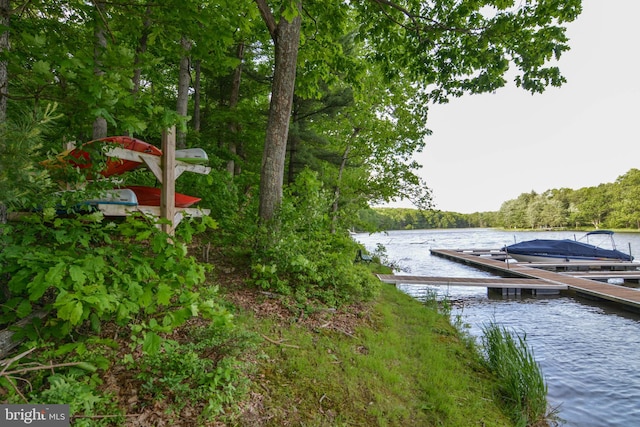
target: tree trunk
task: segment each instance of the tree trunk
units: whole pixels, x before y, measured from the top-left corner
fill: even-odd
[[[287,184],[292,184],[295,179],[296,165],[297,153],[299,145],[300,139],[300,132],[298,128],[299,131],[289,132],[287,142],[289,150],[289,159],[287,179]],[[298,101],[297,103],[295,95],[292,108],[292,122],[300,127]]]
[[[102,117],[96,117],[93,123],[92,139],[99,139],[107,137],[108,133],[108,125],[106,119]]]
[[[183,36],[181,42],[183,53],[180,63],[177,102],[176,112],[180,115],[186,118],[188,110],[188,93],[191,81],[190,70],[190,62],[189,53],[193,44]],[[186,148],[186,132],[181,129],[177,131],[177,140],[176,144],[177,148]]]
[[[10,24],[10,0],[0,0],[0,25],[1,25],[8,30],[2,32],[0,36],[0,53],[8,52],[10,50],[9,37],[9,33],[8,29]],[[0,61],[0,124],[6,121],[8,87],[8,74],[7,70],[8,62],[5,60]]]
[[[334,191],[334,200],[332,206],[332,218],[331,233],[335,235],[336,227],[338,216],[339,202],[341,183],[343,172],[346,167],[346,165],[351,147],[348,143],[343,154],[341,163],[339,169],[336,185]]]
[[[339,168],[338,175],[334,192],[334,200],[332,206],[332,221],[331,232],[333,235],[336,231],[336,227],[338,216],[339,202],[341,183],[342,178],[344,171],[346,168],[352,146],[351,141],[349,141],[346,146],[342,156],[341,163]],[[353,141],[360,131],[360,129],[356,128],[351,137]]]
[[[105,74],[102,68],[101,58],[107,46],[107,42],[104,19],[105,13],[105,2],[101,0],[93,2],[95,6],[94,17],[94,75],[99,78]],[[97,139],[106,137],[108,132],[107,122],[104,117],[96,117],[93,124],[93,139]]]
[[[132,80],[133,83],[132,94],[136,95],[140,88],[142,55],[146,52],[148,44],[148,38],[151,28],[151,8],[149,5],[145,12],[145,18],[143,24],[142,34],[138,42],[134,59],[134,74]]]
[[[8,62],[5,60],[0,62],[0,125],[4,125],[6,121],[7,106],[8,84],[9,85],[7,68]],[[1,25],[8,29],[10,24],[10,0],[0,0],[0,25]],[[10,48],[9,39],[9,31],[7,30],[0,35],[0,53],[8,52]],[[0,224],[7,223],[7,209],[0,199]]]
[[[271,12],[266,6],[265,0],[255,0],[270,31],[275,44],[275,63],[270,107],[261,170],[259,213],[260,221],[267,222],[273,219],[276,212],[281,204],[283,195],[283,183],[286,154],[286,149],[295,83],[297,58],[300,40],[301,22],[301,2],[298,2],[298,14],[289,22],[283,16],[275,27]]]
[[[227,163],[227,171],[233,176],[240,174],[240,166],[234,161],[239,151],[239,143],[238,134],[240,130],[238,122],[236,120],[232,120],[229,124],[230,138],[228,145],[228,149],[232,157]],[[235,109],[238,103],[239,99],[242,70],[242,62],[244,55],[244,43],[240,42],[237,47],[236,55],[240,62],[233,72],[232,83],[229,104],[229,108],[231,111]]]
[[[201,60],[196,60],[194,70],[195,75],[194,86],[194,103],[193,124],[193,128],[195,132],[199,132],[201,128],[201,116],[200,112],[201,104]]]

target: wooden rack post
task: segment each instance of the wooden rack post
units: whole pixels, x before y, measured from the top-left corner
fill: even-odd
[[[161,218],[169,221],[169,223],[162,223],[162,230],[173,236],[175,229],[174,219],[176,214],[175,199],[175,171],[176,161],[175,157],[176,135],[176,131],[175,126],[162,132],[162,185],[160,210],[161,212]]]

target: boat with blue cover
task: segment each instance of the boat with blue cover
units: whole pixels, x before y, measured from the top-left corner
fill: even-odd
[[[633,257],[616,249],[613,231],[605,230],[598,230],[587,233],[581,240],[561,239],[536,239],[513,244],[502,248],[510,257],[518,261],[523,262],[551,263],[577,261],[633,261]],[[608,242],[607,246],[600,244],[596,245],[589,243],[589,239],[594,237],[604,238]]]

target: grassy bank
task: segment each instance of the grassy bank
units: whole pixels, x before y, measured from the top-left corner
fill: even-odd
[[[423,305],[392,287],[385,286],[375,302],[346,312],[322,311],[295,319],[277,313],[274,302],[267,298],[255,304],[241,317],[246,326],[264,338],[263,355],[256,360],[256,369],[251,401],[245,404],[242,425],[371,426],[511,426],[497,399],[497,386],[476,353],[449,323],[447,317]],[[260,307],[266,304],[270,315],[262,316]]]
[[[272,274],[278,269],[273,265],[261,268],[258,275],[245,254],[230,256],[225,245],[203,255],[202,265],[188,255],[185,246],[173,244],[152,225],[133,220],[119,224],[117,239],[101,229],[99,223],[71,220],[54,224],[24,225],[24,240],[15,233],[8,233],[4,252],[5,284],[15,295],[3,306],[6,324],[28,315],[33,300],[50,311],[49,319],[19,331],[24,346],[5,362],[0,377],[1,403],[69,404],[74,426],[286,426],[509,426],[501,385],[471,344],[449,322],[449,317],[386,285],[381,285],[371,274],[377,263],[353,265],[351,256],[338,256],[327,251],[295,266],[316,266],[303,275],[271,277],[277,286],[273,289],[262,271]],[[345,288],[373,298],[350,298]],[[328,277],[333,287],[321,287],[317,280]],[[63,246],[56,242],[64,235],[71,242]],[[342,309],[331,309],[334,301],[342,301]],[[92,236],[95,247],[85,243],[85,236]]]

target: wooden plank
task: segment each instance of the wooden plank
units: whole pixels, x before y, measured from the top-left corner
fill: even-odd
[[[160,208],[161,206],[161,218],[170,222],[161,224],[162,230],[170,235],[174,235],[175,229],[174,221],[176,212],[175,201],[175,168],[176,130],[174,126],[167,130],[163,131],[162,138],[162,186]]]
[[[183,162],[176,160],[175,175],[176,180],[182,173],[187,171],[196,173],[201,174],[210,174],[211,168],[207,166],[195,164],[191,164]]]
[[[639,263],[624,261],[609,261],[605,262],[597,261],[568,261],[570,262],[554,263],[531,263],[523,262],[513,263],[512,265],[517,264],[542,269],[569,271],[610,270],[622,271],[629,270],[638,270],[640,267]]]
[[[137,212],[156,217],[160,217],[161,213],[161,209],[160,206],[146,206],[144,205],[130,206],[107,204],[98,204],[97,207],[105,216],[109,216],[118,217],[130,215],[132,213]],[[200,217],[211,214],[209,209],[195,208],[175,208],[174,225],[177,226],[184,217]]]
[[[623,267],[636,268],[640,267],[640,263],[625,261],[580,261],[576,261],[572,260],[568,261],[556,263],[549,263],[543,262],[539,263],[533,262],[520,262],[520,264],[524,264],[540,268],[545,267],[565,267],[569,266],[588,267]]]
[[[151,170],[158,181],[162,183],[163,181],[161,163],[161,159],[159,156],[146,153],[142,153],[118,147],[113,147],[106,152],[107,156],[127,160],[143,163]],[[183,172],[192,172],[200,174],[209,174],[212,168],[202,165],[188,163],[176,160],[175,163],[175,176],[176,180]]]
[[[635,280],[640,279],[640,271],[566,271],[559,274],[567,275],[572,277],[576,277],[590,279],[606,279],[613,278],[617,279],[621,278],[624,279]]]
[[[106,153],[107,156],[136,162],[143,163],[152,171],[159,182],[162,182],[161,158],[159,156],[146,153],[143,153],[118,147],[111,147]]]
[[[437,286],[472,286],[494,288],[494,287],[516,289],[543,289],[566,290],[567,286],[562,284],[552,283],[543,280],[516,278],[471,278],[449,277],[434,277],[378,274],[378,278],[385,283],[396,284],[421,284]]]

